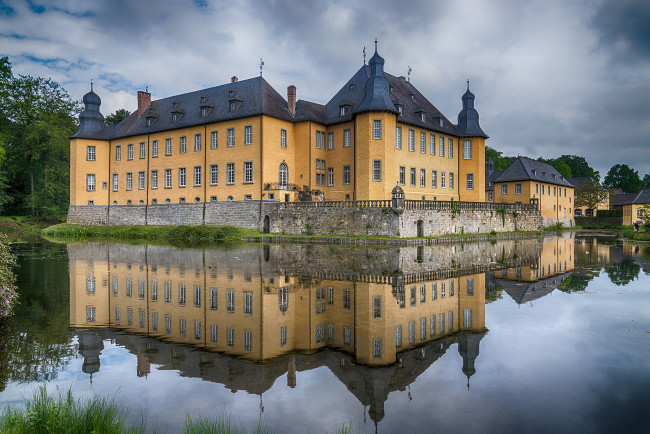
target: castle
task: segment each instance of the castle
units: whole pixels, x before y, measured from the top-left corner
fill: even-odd
[[[407,200],[420,200],[485,202],[485,141],[488,137],[479,126],[479,116],[474,107],[474,96],[467,86],[457,124],[452,123],[407,80],[384,72],[384,61],[375,47],[375,53],[325,105],[296,99],[296,86],[288,86],[286,101],[262,76],[244,80],[233,79],[227,84],[152,101],[150,92],[138,91],[138,110],[115,126],[105,125],[100,109],[101,99],[92,89],[82,98],[85,108],[80,115],[79,129],[71,138],[69,221],[106,224],[131,222],[125,215],[132,213],[163,216],[154,224],[177,223],[176,219],[164,217],[166,212],[183,215],[182,204],[206,208],[210,203],[332,200],[349,201],[390,199],[392,189],[399,183]]]

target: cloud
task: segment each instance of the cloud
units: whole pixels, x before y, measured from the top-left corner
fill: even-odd
[[[264,76],[281,94],[290,83],[297,86],[299,98],[325,104],[363,63],[362,47],[372,56],[375,36],[388,73],[405,76],[412,67],[411,82],[453,121],[459,112],[466,79],[470,79],[483,129],[492,137],[487,143],[507,154],[552,157],[567,154],[583,155],[603,176],[615,161],[631,165],[642,174],[650,172],[649,131],[650,106],[643,102],[650,89],[650,29],[647,25],[650,5],[641,1],[574,0],[570,1],[471,1],[331,1],[271,0],[211,1],[171,0],[133,2],[126,0],[84,2],[80,0],[27,2],[12,0],[0,2],[0,45],[13,63],[15,73],[48,76],[61,83],[74,97],[81,99],[92,77],[103,102],[104,115],[123,107],[134,111],[137,91],[148,86],[154,99],[226,83],[233,74],[242,79],[259,75],[259,58],[264,58]]]

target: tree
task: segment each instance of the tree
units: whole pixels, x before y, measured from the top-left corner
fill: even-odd
[[[495,165],[494,170],[505,170],[517,157],[502,156],[502,152],[486,146],[485,149],[486,158],[485,156],[486,161],[491,160],[493,161]]]
[[[553,160],[551,164],[564,178],[571,178],[573,177],[571,169],[563,160],[557,159],[558,160]]]
[[[644,187],[649,188],[650,188],[650,172],[643,177],[643,178],[642,182]]]
[[[110,114],[105,117],[105,124],[108,125],[116,125],[126,118],[130,115],[129,111],[125,109],[119,109],[115,112],[111,114]]]
[[[605,270],[609,277],[611,282],[618,286],[625,286],[638,277],[640,270],[640,266],[630,258],[624,258],[618,263],[613,263],[605,266]]]
[[[69,201],[69,138],[77,128],[76,116],[80,108],[79,103],[73,100],[59,84],[49,79],[21,75],[17,77],[8,76],[4,70],[9,61],[5,58],[0,62],[3,79],[0,83],[0,98],[2,134],[1,138],[5,145],[6,159],[2,164],[2,174],[6,175],[7,191],[11,192],[12,207],[7,210],[13,213],[28,213],[41,216],[54,216],[65,215]]]
[[[572,155],[563,155],[557,160],[562,160],[568,165],[571,170],[572,177],[590,177],[597,182],[601,181],[599,172],[590,167],[588,163],[584,157]]]
[[[604,188],[596,182],[591,179],[575,188],[575,207],[585,207],[589,209],[596,209],[599,203],[608,199],[609,197],[609,191]]]
[[[626,164],[616,164],[609,170],[604,180],[604,185],[613,189],[621,189],[626,193],[634,193],[639,191],[642,186],[642,182],[637,171],[632,169]]]

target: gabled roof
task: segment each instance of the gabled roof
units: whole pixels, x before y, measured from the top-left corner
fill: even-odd
[[[496,170],[489,173],[486,173],[485,180],[485,191],[493,191],[494,189],[494,185],[495,179],[496,179],[504,172],[499,170]]]
[[[590,177],[573,177],[575,178],[570,178],[566,179],[575,187],[579,187],[583,185],[593,181],[594,180]]]
[[[503,172],[503,173],[493,181],[496,183],[530,180],[574,188],[574,186],[569,182],[554,168],[548,164],[525,157],[520,156],[507,168]]]
[[[636,197],[631,203],[636,204],[650,204],[650,190],[646,189],[638,193]]]
[[[610,208],[619,207],[627,204],[631,204],[635,200],[639,193],[620,193],[618,194],[614,194],[610,195]]]

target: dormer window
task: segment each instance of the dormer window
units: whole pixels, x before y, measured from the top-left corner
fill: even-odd
[[[422,112],[420,113],[421,121],[424,122],[425,122],[426,116],[424,112]]]
[[[349,89],[350,91],[354,89],[356,86],[357,85],[353,82],[351,83],[349,83]]]
[[[346,113],[345,106],[341,106],[340,109],[340,116],[344,116]]]
[[[210,103],[207,102],[207,97],[203,95],[200,99],[200,116],[202,117],[206,117],[211,111],[214,108],[214,104]]]
[[[230,90],[229,93],[229,98],[233,98],[235,96],[235,92],[234,90]]]
[[[389,87],[389,91],[392,92],[394,91],[394,88],[391,84]]]
[[[414,100],[415,95],[412,93],[409,94],[409,95],[412,100]]]
[[[174,122],[178,121],[179,118],[178,113],[172,113],[172,122]]]
[[[204,96],[203,95],[200,99],[200,101],[201,105],[205,105],[206,101],[206,97]]]
[[[401,115],[403,112],[403,107],[400,105],[397,106],[399,114]]]
[[[235,111],[237,107],[237,102],[235,101],[230,101],[229,110],[231,111]]]
[[[202,107],[201,110],[201,117],[205,117],[207,114],[207,109],[206,107]]]

